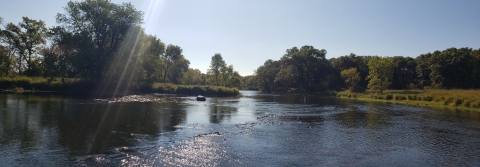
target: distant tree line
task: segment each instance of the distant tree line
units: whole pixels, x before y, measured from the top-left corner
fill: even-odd
[[[202,85],[207,84],[241,88],[243,85],[241,76],[234,70],[232,65],[227,67],[220,54],[215,54],[212,58],[212,65],[207,74],[202,73],[197,69],[189,68],[190,61],[186,59],[180,46],[171,44],[167,45],[155,36],[146,34],[142,26],[144,13],[135,9],[131,3],[114,4],[107,0],[86,0],[79,2],[69,1],[63,14],[59,13],[56,17],[58,26],[47,28],[43,21],[39,21],[24,17],[19,24],[9,23],[0,28],[0,76],[41,76],[53,79],[60,78],[80,78],[88,82],[106,86],[127,87],[133,84],[161,82],[179,84]],[[0,24],[4,25],[3,20],[0,16]]]
[[[304,46],[299,49],[295,47],[286,50],[286,53],[278,60],[268,60],[262,65],[255,70],[254,76],[245,80],[244,83],[257,83],[258,89],[264,92],[283,92],[289,89],[299,89],[308,91],[337,90],[346,88],[352,91],[363,91],[367,89],[374,90],[381,92],[386,89],[422,89],[426,87],[439,88],[457,88],[461,89],[480,88],[480,49],[464,48],[451,48],[441,51],[435,51],[431,53],[422,54],[415,58],[398,56],[390,57],[368,56],[359,56],[352,54],[329,59],[325,59],[326,50],[320,50],[310,46]]]

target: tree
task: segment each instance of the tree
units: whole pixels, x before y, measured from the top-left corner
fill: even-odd
[[[18,26],[12,23],[7,24],[6,29],[2,33],[5,39],[4,42],[10,46],[9,49],[12,55],[18,54],[17,63],[17,69],[19,74],[24,73],[23,69],[26,68],[25,74],[30,75],[37,72],[33,72],[32,66],[36,66],[34,60],[34,54],[37,54],[38,46],[46,43],[47,29],[43,21],[32,20],[27,17],[22,17],[22,22],[18,23]],[[23,65],[25,61],[26,65]]]
[[[234,71],[233,65],[228,65],[222,73],[222,77],[224,80],[224,85],[227,87],[234,87],[239,88],[239,89],[243,87],[242,85],[243,85],[240,74],[236,71]]]
[[[215,85],[217,86],[219,85],[218,78],[222,71],[225,71],[226,68],[226,64],[222,57],[220,53],[216,53],[211,59],[210,68],[208,71],[209,75],[213,75],[215,80]]]
[[[74,50],[74,66],[76,71],[87,79],[94,81],[100,81],[113,58],[118,52],[122,42],[130,29],[141,25],[143,18],[143,13],[137,10],[129,3],[124,3],[120,5],[114,4],[107,0],[87,0],[80,2],[76,2],[70,1],[65,8],[67,14],[57,14],[56,18],[61,27],[59,27],[62,37],[59,43]]]
[[[416,68],[417,65],[414,59],[409,57],[396,56],[392,58],[395,65],[394,73],[393,75],[391,88],[394,89],[406,89],[410,87],[410,85],[415,85],[415,81],[417,81]]]
[[[265,92],[271,92],[275,91],[278,87],[277,86],[277,77],[282,65],[281,61],[274,61],[270,59],[266,60],[263,65],[259,67],[255,70],[255,79],[253,80],[257,81],[258,86],[257,86],[260,91]]]
[[[456,88],[468,88],[473,86],[472,78],[474,70],[474,60],[471,55],[472,49],[470,48],[459,48],[461,49],[453,48],[449,48],[441,52],[439,51],[434,52],[430,60],[430,65],[429,67],[431,71],[430,77],[432,81],[432,85],[437,87]]]
[[[169,44],[166,49],[165,53],[162,57],[165,65],[164,69],[163,82],[166,82],[168,78],[170,82],[174,82],[173,77],[178,78],[179,71],[180,72],[188,70],[188,66],[189,62],[187,63],[184,58],[182,54],[183,50],[178,46],[170,44]]]
[[[27,70],[25,72],[29,75],[37,75],[39,74],[38,70],[35,69],[35,67],[38,67],[38,60],[33,60],[32,57],[37,51],[37,47],[41,44],[45,44],[46,42],[45,38],[46,38],[48,34],[48,30],[45,26],[44,22],[40,20],[40,21],[33,20],[28,18],[29,17],[23,17],[23,22],[19,23],[19,26],[25,30],[24,32],[20,34],[21,40],[24,46],[23,49],[25,49],[27,66]]]
[[[328,84],[324,81],[327,77],[329,72],[328,72],[330,65],[325,58],[327,51],[324,49],[320,50],[316,49],[312,46],[305,45],[307,46],[303,46],[299,49],[296,47],[287,50],[283,57],[281,59],[282,63],[282,67],[277,77],[276,81],[280,83],[285,86],[292,87],[296,87],[301,89],[314,90],[318,90],[325,89]]]
[[[329,61],[331,65],[336,71],[332,73],[336,74],[340,74],[341,70],[346,70],[352,68],[356,68],[357,70],[360,74],[360,80],[356,88],[361,89],[366,89],[368,84],[366,77],[367,77],[369,73],[368,65],[368,60],[369,60],[371,56],[357,56],[356,54],[352,53],[349,55],[341,56],[337,58],[331,58]],[[338,85],[343,85],[343,83],[335,83]]]
[[[371,58],[370,59],[368,63],[369,71],[370,69],[369,74],[367,78],[369,81],[368,88],[374,90],[379,90],[381,94],[382,93],[384,92],[382,91],[388,88],[388,87],[391,83],[393,77],[394,69],[394,63],[392,58],[383,58],[376,56],[375,56]]]
[[[247,76],[243,76],[242,78],[242,82],[244,86],[242,89],[249,90],[259,90],[258,87],[258,83],[255,75],[249,75]]]
[[[183,55],[181,55],[179,59],[174,62],[174,65],[170,73],[170,77],[171,77],[170,81],[175,84],[179,84],[182,82],[183,76],[186,71],[188,71],[190,62],[189,60],[185,59]]]
[[[198,69],[189,68],[184,74],[182,81],[183,84],[190,85],[205,85],[206,78],[205,74],[204,74]]]
[[[162,61],[162,57],[165,53],[165,44],[159,40],[156,36],[147,35],[143,35],[141,44],[141,49],[138,51],[137,56],[141,57],[142,61],[142,67],[143,67],[142,71],[143,77],[141,80],[145,81],[149,83],[152,83],[156,81],[160,81],[162,75],[161,71],[163,67]]]
[[[431,79],[430,77],[431,71],[429,67],[430,67],[430,58],[432,57],[432,53],[428,53],[426,54],[422,54],[419,56],[415,58],[416,64],[417,64],[416,68],[417,80],[416,82],[418,87],[422,88],[425,86],[431,86]]]
[[[360,80],[360,74],[357,70],[357,68],[352,67],[352,68],[344,70],[341,71],[341,76],[345,82],[349,87],[349,90],[354,91],[357,85]]]

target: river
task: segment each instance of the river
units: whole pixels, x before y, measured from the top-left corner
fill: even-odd
[[[206,102],[196,102],[195,97],[161,94],[130,96],[114,99],[94,99],[76,98],[71,96],[50,94],[0,94],[0,166],[480,166],[480,112],[438,110],[385,103],[365,102],[327,97],[261,94],[254,91],[241,91],[239,97],[207,97]]]

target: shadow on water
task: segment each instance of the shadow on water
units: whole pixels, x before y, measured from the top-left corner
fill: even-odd
[[[92,100],[66,98],[62,96],[48,95],[39,96],[35,95],[9,94],[0,94],[0,148],[5,151],[0,151],[0,156],[13,155],[23,155],[23,159],[29,157],[29,162],[55,163],[57,161],[63,162],[69,157],[82,155],[111,153],[113,148],[135,146],[140,141],[146,140],[155,141],[163,132],[176,131],[175,127],[184,121],[186,112],[178,102],[154,103],[113,103],[97,103]],[[56,154],[55,160],[45,156],[37,158],[26,155],[43,153],[45,151]],[[18,156],[12,156],[12,163],[18,160]]]

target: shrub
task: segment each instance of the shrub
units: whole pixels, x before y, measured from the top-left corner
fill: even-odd
[[[471,107],[472,103],[475,101],[472,100],[465,100],[462,105],[465,107]]]
[[[406,100],[406,96],[398,94],[394,94],[393,97],[395,100]]]
[[[424,101],[432,101],[433,99],[433,97],[431,96],[425,96],[421,99]]]
[[[393,95],[389,94],[387,95],[386,95],[385,99],[388,100],[392,100],[393,99]]]
[[[458,106],[462,104],[463,100],[464,99],[455,99],[452,104],[454,105],[452,106]]]
[[[407,95],[407,100],[417,100],[417,99],[416,95]]]

